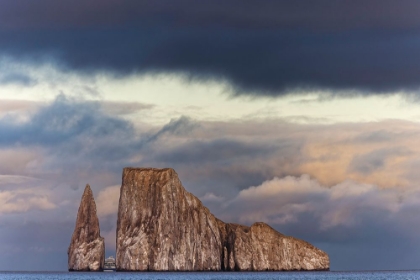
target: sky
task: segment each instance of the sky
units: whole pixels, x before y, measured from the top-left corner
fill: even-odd
[[[102,234],[106,244],[106,256],[115,255],[115,238],[119,192],[123,167],[170,167],[176,170],[185,188],[199,198],[222,221],[250,225],[259,221],[266,222],[281,233],[306,240],[330,254],[331,270],[420,269],[420,172],[420,2],[416,0],[240,0],[147,0],[36,0],[0,0],[0,252],[0,270],[67,270],[67,254],[83,189],[89,182],[95,196]]]

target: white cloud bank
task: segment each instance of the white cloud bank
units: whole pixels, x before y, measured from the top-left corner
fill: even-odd
[[[0,214],[17,213],[22,213],[26,212],[30,210],[48,210],[55,209],[57,206],[50,199],[48,195],[44,194],[39,194],[35,191],[31,190],[20,190],[16,191],[0,191]]]
[[[336,226],[352,227],[360,225],[362,221],[361,217],[365,217],[370,213],[380,213],[387,216],[397,214],[405,205],[415,203],[420,196],[418,191],[414,190],[382,189],[374,185],[364,184],[349,180],[343,182],[330,187],[324,186],[308,175],[303,175],[299,177],[289,176],[282,178],[274,178],[256,186],[240,191],[238,195],[225,206],[244,223],[249,224],[258,221],[263,221],[270,224],[281,225],[291,223],[302,223],[305,215],[309,215],[319,221],[319,230],[326,231]]]

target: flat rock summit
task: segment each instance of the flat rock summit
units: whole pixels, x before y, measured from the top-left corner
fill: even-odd
[[[68,267],[69,271],[102,271],[104,266],[105,254],[105,248],[104,239],[100,235],[99,221],[97,215],[95,201],[90,186],[86,185],[79,208],[75,227],[68,250]]]
[[[251,227],[235,224],[225,223],[217,218],[193,195],[185,190],[180,181],[177,174],[173,169],[137,168],[125,168],[123,172],[118,213],[116,245],[116,260],[117,270],[124,271],[252,271],[279,270],[329,270],[329,257],[325,252],[302,240],[283,235],[264,223],[255,223]],[[72,244],[82,244],[79,239],[98,243],[91,248],[95,253],[93,259],[100,264],[99,249],[102,245],[98,230],[89,231],[86,238],[84,233],[73,234]],[[69,248],[69,268],[70,266],[70,252],[74,251]]]

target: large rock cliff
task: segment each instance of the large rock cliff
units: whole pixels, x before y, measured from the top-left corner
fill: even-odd
[[[123,174],[118,214],[116,246],[117,244],[116,260],[117,270],[126,271],[190,271],[221,270],[250,270],[254,271],[271,270],[329,270],[329,258],[327,254],[308,243],[279,233],[264,223],[256,223],[250,227],[240,225],[224,223],[213,216],[206,207],[202,205],[201,201],[184,189],[174,169],[132,168],[124,168]]]
[[[69,271],[102,271],[103,269],[105,257],[105,250],[104,239],[100,235],[99,221],[97,215],[96,206],[90,186],[88,184],[84,191],[78,211],[75,229],[73,233],[70,245],[68,249],[68,267]]]
[[[305,241],[283,235],[264,223],[259,223],[255,223],[250,227],[234,224],[220,224],[223,243],[223,260],[222,269],[231,271],[235,270],[244,271],[285,270],[329,270],[329,256],[324,252]]]

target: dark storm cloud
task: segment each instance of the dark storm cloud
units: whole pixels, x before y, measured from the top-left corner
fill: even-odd
[[[306,1],[100,1],[61,1],[43,0],[35,2],[20,0],[2,0],[0,4],[0,53],[19,59],[25,59],[34,63],[40,63],[51,60],[66,69],[88,72],[109,71],[119,75],[135,72],[140,73],[181,73],[196,79],[218,79],[229,82],[236,94],[247,94],[277,96],[303,89],[332,89],[343,95],[388,93],[397,90],[414,90],[419,88],[420,42],[417,35],[420,29],[420,20],[416,12],[420,9],[420,2],[412,0],[398,1],[328,1],[324,0]]]
[[[398,1],[398,6],[393,0],[344,0],[340,1],[318,0],[245,0],[207,0],[203,1],[181,0],[172,1],[168,0],[145,1],[141,0],[125,0],[121,1],[111,0],[66,1],[40,0],[36,2],[25,0],[1,0],[0,23],[2,29],[13,29],[39,27],[58,28],[56,27],[89,26],[99,25],[103,26],[139,23],[145,18],[150,22],[164,22],[179,25],[217,25],[241,28],[299,28],[319,30],[326,29],[332,30],[362,28],[385,28],[400,29],[420,27],[420,21],[417,14],[420,4],[415,0],[406,0]]]
[[[72,139],[83,136],[87,138],[105,138],[112,135],[120,135],[121,139],[132,137],[134,130],[131,124],[121,119],[115,117],[111,117],[101,112],[99,103],[89,103],[76,102],[60,94],[53,103],[44,107],[31,117],[30,121],[22,123],[15,122],[13,116],[7,115],[0,120],[0,129],[2,133],[0,136],[0,145],[7,146],[13,144],[51,146],[62,144]]]

